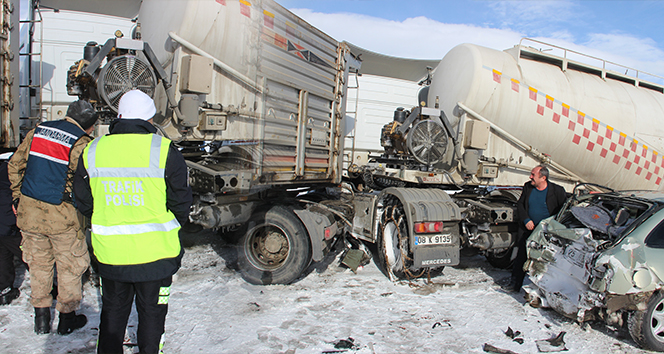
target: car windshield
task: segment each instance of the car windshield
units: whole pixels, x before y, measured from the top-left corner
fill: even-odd
[[[591,191],[581,192],[575,188],[575,192],[555,219],[568,228],[587,228],[591,230],[593,239],[598,240],[606,240],[612,243],[621,239],[628,232],[650,215],[655,207],[659,208],[658,203],[634,197],[624,193],[610,192],[606,193]]]

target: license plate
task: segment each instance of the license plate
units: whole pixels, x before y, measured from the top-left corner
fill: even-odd
[[[415,245],[433,245],[452,244],[453,240],[451,234],[440,234],[436,235],[429,235],[415,236]]]

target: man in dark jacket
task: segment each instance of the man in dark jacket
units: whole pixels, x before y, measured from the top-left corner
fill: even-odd
[[[549,171],[547,167],[543,165],[539,165],[532,169],[530,175],[530,181],[524,184],[522,193],[517,203],[517,214],[519,222],[519,227],[516,246],[518,249],[516,258],[513,265],[511,280],[506,290],[513,292],[520,291],[525,275],[523,267],[527,257],[526,250],[526,241],[529,236],[531,231],[538,225],[540,221],[558,212],[564,204],[567,197],[566,193],[563,187],[549,181]]]
[[[102,288],[102,308],[97,351],[102,354],[123,352],[123,340],[134,297],[139,318],[137,340],[140,353],[156,353],[160,350],[172,277],[178,271],[183,253],[178,236],[180,226],[187,221],[192,200],[191,189],[188,184],[187,169],[183,156],[169,139],[156,135],[157,130],[151,123],[156,110],[151,98],[139,90],[133,90],[124,94],[119,102],[118,119],[111,123],[109,134],[92,141],[83,153],[74,180],[74,192],[79,210],[91,219],[92,246],[98,265]]]
[[[11,184],[8,178],[7,161],[9,157],[0,155],[0,259],[0,305],[5,305],[9,304],[20,295],[19,289],[14,287],[15,275],[15,271],[14,258],[22,259],[22,253],[20,249],[21,235],[16,225],[16,217],[12,209],[12,197]]]

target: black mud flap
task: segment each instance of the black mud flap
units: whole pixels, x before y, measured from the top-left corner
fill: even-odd
[[[414,267],[417,268],[429,267],[433,268],[443,266],[454,266],[459,264],[460,256],[460,250],[457,245],[451,246],[448,245],[444,246],[427,245],[414,248]]]

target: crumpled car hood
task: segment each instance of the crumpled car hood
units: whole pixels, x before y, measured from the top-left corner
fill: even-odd
[[[596,275],[592,265],[597,253],[598,242],[592,238],[591,229],[583,228],[568,229],[551,217],[541,223],[533,232],[528,241],[528,254],[529,262],[526,263],[533,286],[524,287],[530,298],[538,298],[542,307],[550,307],[570,318],[584,318],[584,310],[601,305],[604,298],[603,294],[591,290],[590,285],[592,280]]]
[[[638,302],[641,298],[635,295],[652,292],[660,287],[661,280],[646,261],[649,251],[637,238],[643,235],[627,236],[615,245],[607,247],[609,241],[593,239],[593,231],[589,228],[567,228],[552,217],[543,221],[532,233],[527,242],[528,261],[525,266],[529,274],[532,285],[524,287],[528,298],[543,307],[549,307],[566,316],[581,322],[588,319],[587,311],[596,308],[605,308],[614,311],[627,307],[641,306]],[[656,257],[660,262],[663,254],[655,255],[650,254],[651,259]],[[616,301],[620,296],[629,298]]]

